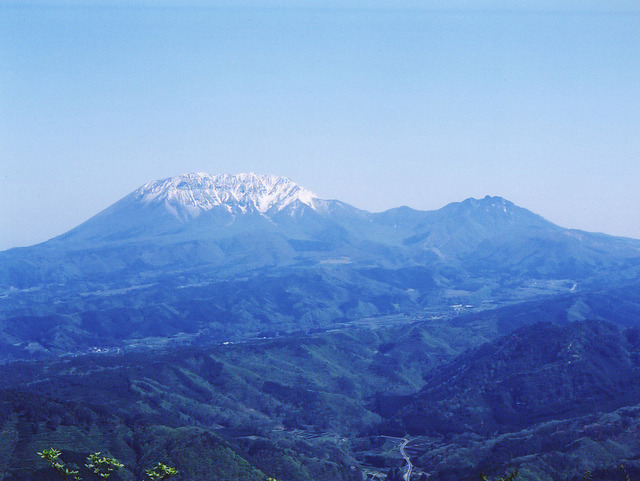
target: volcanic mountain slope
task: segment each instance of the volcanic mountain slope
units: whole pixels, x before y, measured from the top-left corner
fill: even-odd
[[[335,322],[386,315],[433,315],[450,315],[452,304],[478,308],[606,286],[637,279],[640,268],[640,241],[564,229],[502,198],[468,199],[429,213],[402,207],[374,214],[335,200],[324,200],[286,178],[251,174],[226,175],[188,174],[147,184],[67,233],[36,246],[0,252],[0,357],[73,352],[94,347],[114,347],[134,339],[180,336],[184,339],[228,339],[241,334],[325,327]]]
[[[347,262],[355,266],[402,267],[424,264],[444,265],[472,273],[478,270],[515,271],[520,274],[545,277],[588,276],[595,269],[618,268],[632,257],[637,265],[640,258],[640,242],[563,229],[500,197],[488,197],[451,204],[437,211],[424,212],[402,207],[374,215],[335,200],[323,200],[286,178],[251,174],[226,175],[188,174],[146,184],[68,233],[31,248],[10,250],[1,256],[2,274],[0,280],[5,286],[30,287],[44,283],[91,279],[113,274],[132,275],[153,275],[159,269],[179,269],[235,266],[247,271],[266,266],[301,266],[326,262]]]
[[[190,237],[199,236],[212,238],[228,236],[236,228],[235,221],[240,222],[243,215],[251,218],[257,223],[262,216],[266,221],[284,209],[289,213],[304,209],[316,210],[322,202],[315,195],[286,178],[273,176],[259,176],[253,173],[245,174],[211,176],[200,172],[151,182],[141,187],[91,219],[55,240],[59,242],[101,243],[184,233]],[[228,230],[219,230],[227,225]]]
[[[7,286],[28,287],[41,284],[92,280],[107,281],[113,275],[129,279],[141,275],[154,277],[168,269],[176,270],[212,268],[229,268],[246,271],[272,265],[280,267],[296,263],[298,251],[319,251],[340,255],[350,253],[349,233],[341,224],[350,224],[359,217],[360,211],[337,201],[324,201],[286,178],[251,174],[225,175],[189,174],[146,184],[71,231],[40,245],[25,249],[13,249],[1,256],[1,283]],[[340,223],[333,220],[333,211],[340,211],[336,217],[347,215],[348,221]]]

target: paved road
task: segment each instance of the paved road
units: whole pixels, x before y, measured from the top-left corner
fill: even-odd
[[[409,443],[409,439],[403,438],[403,442],[400,446],[400,452],[404,459],[406,460],[407,464],[407,469],[403,477],[405,481],[410,481],[413,468],[413,464],[411,463],[410,459],[405,450],[406,445]]]

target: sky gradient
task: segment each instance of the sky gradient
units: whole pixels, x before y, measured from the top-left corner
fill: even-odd
[[[336,198],[372,212],[402,205],[428,210],[470,197],[500,195],[562,226],[640,238],[640,9],[628,2],[566,2],[562,10],[553,8],[554,2],[456,2],[452,3],[380,2],[208,2],[166,1],[156,8],[144,2],[0,2],[0,249],[34,244],[65,232],[148,181],[194,171],[216,174],[245,172],[284,175],[324,198]]]

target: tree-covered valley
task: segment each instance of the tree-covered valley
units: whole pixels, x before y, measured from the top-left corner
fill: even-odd
[[[480,472],[496,476],[516,467],[523,479],[581,479],[585,472],[592,472],[596,479],[613,479],[622,463],[631,474],[637,470],[640,369],[640,331],[600,321],[565,323],[534,322],[501,336],[489,315],[435,322],[414,322],[391,328],[352,328],[312,334],[296,334],[235,344],[76,356],[53,361],[28,361],[2,365],[2,461],[6,479],[33,479],[35,465],[38,479],[55,479],[35,453],[54,444],[72,461],[83,458],[88,452],[107,450],[131,468],[118,473],[119,479],[136,479],[144,466],[161,459],[177,467],[184,479],[265,479],[266,475],[285,480],[386,479],[394,469],[404,472],[405,462],[399,448],[405,438],[416,480],[423,472],[437,479],[476,479]]]
[[[176,479],[314,481],[472,480],[482,474],[496,479],[518,470],[518,479],[544,481],[625,479],[640,474],[640,241],[565,229],[498,197],[471,199],[428,212],[400,208],[373,215],[338,201],[320,200],[287,179],[247,174],[232,177],[192,174],[147,184],[78,227],[41,245],[0,252],[0,480],[57,479],[38,454],[52,447],[88,477],[82,462],[93,452],[106,452],[125,464],[110,479],[141,480],[147,467],[162,462],[179,470]]]

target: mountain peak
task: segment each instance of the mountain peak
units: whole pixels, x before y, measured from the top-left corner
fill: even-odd
[[[510,201],[502,197],[486,195],[484,198],[469,198],[461,202],[449,204],[451,206],[456,206],[457,209],[461,209],[468,212],[487,213],[491,213],[509,216],[516,215],[516,213],[523,214],[535,215],[526,209],[519,207]]]
[[[250,173],[212,175],[203,173],[189,173],[148,183],[136,190],[132,195],[135,199],[145,204],[162,204],[177,217],[181,219],[197,217],[201,212],[209,210],[217,206],[222,206],[231,212],[238,211],[244,212],[253,211],[263,214],[271,210],[279,211],[294,202],[298,201],[313,208],[317,196],[287,178],[273,175],[262,175]]]
[[[467,199],[462,203],[470,205],[474,207],[484,207],[482,208],[493,207],[503,208],[506,206],[514,206],[514,204],[500,196],[495,196],[487,195],[484,197],[479,199],[471,197]]]

